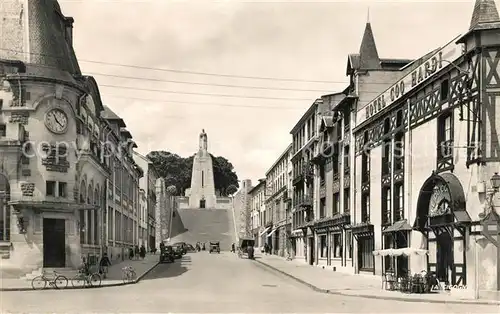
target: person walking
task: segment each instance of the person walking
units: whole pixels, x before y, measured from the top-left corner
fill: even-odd
[[[146,249],[144,245],[141,245],[140,250],[140,256],[142,260],[144,260],[146,253]]]
[[[104,279],[105,279],[108,272],[108,267],[111,266],[111,262],[106,252],[104,252],[102,257],[99,263],[99,274],[101,274]]]

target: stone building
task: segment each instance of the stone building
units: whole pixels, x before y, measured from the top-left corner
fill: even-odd
[[[267,237],[268,231],[271,231],[272,221],[272,217],[267,210],[266,205],[266,192],[267,188],[265,179],[260,179],[257,185],[248,190],[249,203],[249,207],[250,217],[258,217],[257,221],[257,225],[252,225],[251,230],[259,229],[258,231],[254,236],[256,241],[255,245],[259,247],[263,247],[265,243],[272,246],[271,239]]]
[[[145,247],[148,249],[156,248],[159,243],[157,240],[159,234],[157,217],[159,213],[158,193],[157,182],[159,178],[158,171],[150,159],[136,152],[133,153],[134,160],[143,171],[144,175],[139,181],[140,188],[144,190],[146,194],[147,203],[146,232],[146,242]]]
[[[0,188],[0,224],[3,255],[6,259],[2,265],[10,265],[25,273],[43,267],[73,267],[80,264],[82,254],[89,251],[99,252],[103,244],[102,214],[105,201],[106,179],[110,174],[110,168],[103,155],[101,146],[102,126],[100,115],[103,109],[96,82],[92,77],[82,76],[72,45],[72,31],[73,19],[63,15],[57,1],[15,0],[3,0],[0,12],[0,28],[2,32],[0,39],[0,122]]]
[[[291,249],[289,236],[291,233],[291,195],[289,198],[289,190],[290,190],[288,174],[288,166],[290,158],[291,144],[290,144],[266,173],[266,177],[267,193],[265,203],[266,210],[272,218],[272,225],[267,235],[272,244],[273,253],[283,257]]]
[[[148,245],[147,228],[148,228],[147,221],[148,216],[147,213],[148,204],[146,191],[144,189],[140,188],[139,194],[139,198],[140,208],[138,220],[138,243],[140,246],[144,245],[147,249]]]
[[[495,109],[500,85],[498,61],[499,49],[500,19],[493,0],[478,0],[475,5],[469,30],[413,63],[402,78],[394,82],[392,86],[371,101],[358,101],[355,123],[355,170],[352,177],[353,184],[358,192],[355,196],[356,212],[352,230],[355,239],[354,252],[354,266],[357,272],[365,270],[377,275],[392,269],[399,274],[409,271],[416,272],[425,269],[436,274],[439,279],[451,285],[466,285],[470,288],[477,285],[481,295],[498,293],[500,289],[500,268],[494,240],[486,235],[485,224],[498,224],[498,194],[491,190],[489,180],[500,168],[500,150],[497,127],[500,123],[500,116]],[[427,255],[391,256],[384,249],[408,248],[412,251],[427,250]]]
[[[252,233],[251,232],[252,228],[251,217],[251,198],[248,193],[252,188],[252,184],[251,180],[247,179],[242,181],[240,190],[234,195],[233,200],[233,213],[235,229],[236,235],[238,239],[244,237],[251,237]]]
[[[107,183],[106,213],[107,239],[107,251],[111,259],[124,258],[128,249],[138,244],[138,214],[140,210],[139,185],[140,179],[144,177],[144,172],[133,159],[133,149],[137,147],[130,133],[126,128],[126,123],[107,106],[101,115],[106,123],[105,134],[104,139],[106,154],[109,165],[113,172]]]

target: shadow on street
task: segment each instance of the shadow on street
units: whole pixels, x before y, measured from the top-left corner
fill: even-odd
[[[185,255],[181,259],[177,259],[172,263],[164,263],[160,264],[153,269],[149,274],[145,276],[142,280],[149,280],[167,278],[180,276],[181,275],[188,271],[187,265],[191,264],[191,256]]]

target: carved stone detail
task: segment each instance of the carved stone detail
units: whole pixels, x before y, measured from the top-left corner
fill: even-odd
[[[45,154],[45,158],[42,159],[42,165],[44,165],[48,171],[67,173],[70,165],[67,159],[67,151],[65,146],[52,144],[50,146],[47,144],[45,144],[41,147]]]
[[[27,125],[29,120],[29,114],[26,112],[22,112],[24,113],[12,113],[9,119],[9,122],[12,123],[19,123],[23,125]],[[12,106],[14,106],[13,104]]]
[[[21,191],[23,196],[25,196],[32,197],[34,194],[35,184],[33,183],[21,183]]]

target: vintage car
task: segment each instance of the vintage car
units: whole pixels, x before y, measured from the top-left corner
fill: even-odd
[[[187,254],[188,250],[188,244],[184,242],[176,242],[178,243],[174,243],[173,246],[178,247],[180,247],[182,254],[183,255]]]
[[[220,254],[220,242],[218,241],[211,241],[210,244],[209,249],[209,253],[216,252]]]
[[[176,244],[174,244],[172,245],[175,259],[179,259],[183,257],[182,256],[186,254],[184,248],[183,249],[182,245]]]
[[[175,258],[175,253],[173,247],[169,245],[166,245],[160,253],[160,263],[170,262],[174,262]]]

